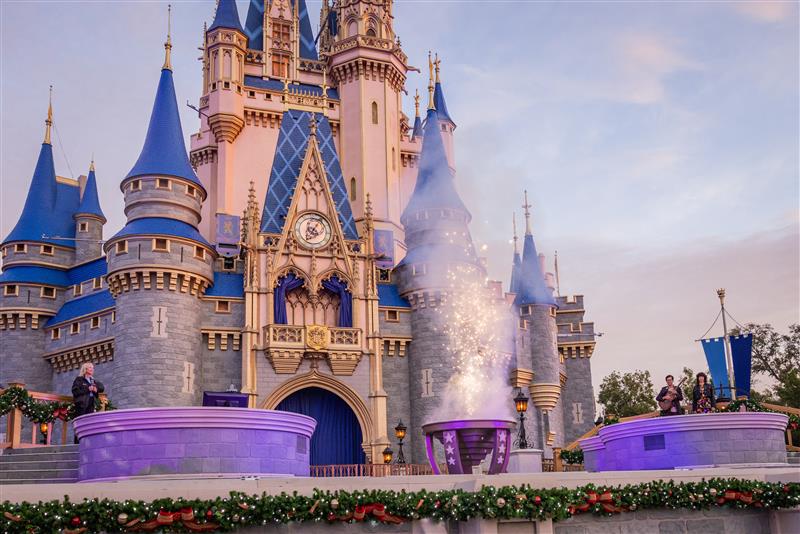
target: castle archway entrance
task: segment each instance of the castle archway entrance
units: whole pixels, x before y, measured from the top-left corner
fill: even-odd
[[[363,439],[361,428],[357,416],[343,399],[329,390],[316,387],[307,387],[294,392],[277,404],[276,409],[310,416],[318,422],[311,440],[310,465],[355,464],[362,464],[367,461],[362,447]]]

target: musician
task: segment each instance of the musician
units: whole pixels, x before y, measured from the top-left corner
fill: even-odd
[[[681,415],[684,413],[680,403],[683,399],[683,394],[680,387],[676,386],[672,375],[667,375],[665,378],[667,385],[662,388],[656,399],[661,409],[661,416]]]
[[[693,389],[693,394],[692,413],[707,413],[712,412],[715,408],[715,400],[713,386],[708,382],[706,374],[701,372],[696,375],[696,383]]]
[[[75,406],[76,416],[92,413],[95,411],[95,401],[99,394],[104,391],[104,385],[93,378],[94,368],[92,362],[86,362],[81,365],[79,372],[79,376],[75,378],[72,387],[73,402]],[[79,442],[75,437],[75,443]]]

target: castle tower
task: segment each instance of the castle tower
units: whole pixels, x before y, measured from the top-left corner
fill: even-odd
[[[420,107],[419,102],[420,98],[418,89],[415,94],[415,118],[412,129],[411,139],[412,141],[423,136],[423,132],[422,123],[420,115]]]
[[[216,165],[204,167],[210,170],[210,176],[203,176],[203,181],[211,194],[203,213],[206,224],[210,225],[218,214],[240,215],[234,200],[236,175],[233,169],[233,144],[245,124],[243,87],[247,46],[247,38],[240,22],[235,0],[220,0],[212,24],[205,33],[204,58],[204,81],[203,94],[207,96],[206,108],[209,114],[205,119],[216,143]]]
[[[0,276],[0,346],[2,350],[2,374],[0,381],[22,380],[30,390],[49,391],[52,383],[51,367],[42,356],[45,352],[45,335],[43,327],[47,320],[55,315],[63,303],[70,280],[66,272],[75,260],[75,225],[73,216],[80,200],[78,181],[56,177],[51,140],[51,129],[53,122],[53,109],[49,104],[44,138],[23,209],[17,223],[2,243],[3,272]]]
[[[103,229],[106,219],[100,206],[97,190],[94,160],[92,161],[83,191],[80,205],[74,216],[76,227],[76,240],[75,245],[76,251],[75,262],[79,264],[102,257],[102,247]]]
[[[125,327],[118,329],[115,338],[115,355],[107,373],[107,386],[121,406],[132,407],[188,405],[199,403],[201,376],[200,358],[202,337],[198,327],[202,313],[199,298],[213,281],[212,265],[216,255],[212,247],[200,234],[197,229],[206,192],[190,165],[183,139],[170,61],[170,38],[165,45],[166,55],[143,148],[136,163],[120,185],[125,200],[126,226],[106,242],[104,247],[108,260],[107,283],[116,301],[117,321]]]
[[[551,289],[547,287],[543,271],[532,234],[528,200],[526,191],[524,205],[526,225],[521,262],[518,269],[516,304],[521,319],[525,321],[528,342],[524,353],[518,355],[518,366],[528,366],[533,372],[533,380],[529,387],[533,405],[540,410],[539,429],[536,446],[542,448],[556,444],[555,439],[563,440],[563,435],[560,412],[557,407],[561,392],[562,375],[557,346],[556,314],[557,308]]]
[[[458,282],[468,278],[483,279],[485,274],[477,259],[468,226],[471,216],[455,189],[453,173],[447,162],[437,111],[430,105],[427,114],[418,177],[413,194],[402,216],[408,252],[395,270],[399,292],[411,305],[411,326],[413,341],[408,347],[409,369],[409,394],[411,409],[411,429],[418,429],[432,418],[439,407],[447,384],[453,374],[453,362],[447,361],[443,347],[448,343],[444,333],[437,328],[442,319],[436,308],[447,304],[448,295],[458,290],[450,273],[459,272]],[[425,457],[423,440],[412,437],[410,449],[415,462],[422,462]]]
[[[440,129],[446,152],[449,166],[455,171],[454,136],[454,131],[456,126],[447,109],[444,93],[440,77],[440,71],[441,61],[437,54],[433,64],[435,71],[434,102],[440,121]]]
[[[400,145],[402,130],[400,122],[402,114],[401,92],[404,86],[408,69],[407,59],[395,37],[392,18],[392,1],[378,2],[360,0],[342,0],[333,6],[335,24],[326,25],[322,33],[323,46],[321,53],[326,61],[334,84],[338,89],[341,105],[339,149],[345,180],[356,220],[364,221],[367,193],[371,199],[376,230],[393,231],[394,257],[402,257],[403,228],[401,224],[402,201]]]

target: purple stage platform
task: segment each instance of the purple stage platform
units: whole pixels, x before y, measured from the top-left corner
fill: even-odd
[[[444,458],[447,464],[448,474],[472,474],[473,467],[481,463],[492,450],[493,452],[489,466],[488,474],[506,473],[511,447],[511,433],[517,423],[510,420],[451,420],[453,421],[436,422],[423,425],[422,429],[425,434],[427,455],[434,474],[440,474],[434,451],[434,439],[440,441],[444,448]]]
[[[74,422],[75,433],[80,439],[79,481],[106,481],[158,475],[282,475],[309,476],[310,439],[317,421],[307,416],[281,411],[220,407],[180,407],[120,410],[100,412],[79,417]]]
[[[787,458],[784,437],[788,419],[785,414],[752,412],[696,414],[642,419],[609,425],[600,429],[597,436],[581,440],[579,444],[584,453],[584,463],[586,470],[591,472],[670,469],[719,466],[769,464],[786,464]]]

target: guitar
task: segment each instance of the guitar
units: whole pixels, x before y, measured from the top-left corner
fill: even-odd
[[[669,393],[667,393],[662,401],[658,401],[659,408],[663,411],[667,411],[671,410],[672,406],[672,402],[677,396],[677,394],[673,395]],[[686,382],[687,378],[683,377],[675,387],[676,390],[682,387],[682,385]]]

